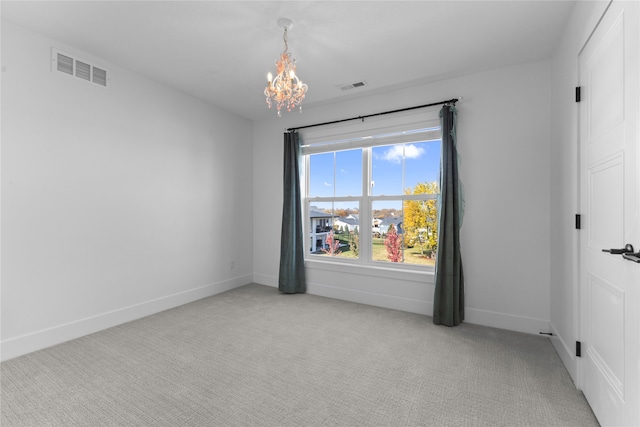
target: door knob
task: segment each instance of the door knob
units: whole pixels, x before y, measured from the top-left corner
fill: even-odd
[[[640,263],[640,252],[636,253],[628,253],[622,254],[622,255],[624,259],[638,263]]]
[[[630,244],[626,244],[624,248],[620,249],[602,249],[603,252],[605,252],[613,254],[633,254],[634,250],[633,246]]]

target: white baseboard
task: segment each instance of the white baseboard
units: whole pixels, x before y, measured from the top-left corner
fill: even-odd
[[[379,294],[315,283],[308,283],[308,292],[311,294],[376,306],[403,311],[431,316],[433,312],[433,302],[424,300],[408,298],[391,295]],[[549,322],[545,320],[466,307],[465,312],[465,322],[475,324],[537,335],[541,332],[549,332]]]
[[[420,314],[430,314],[432,311],[432,303],[430,302],[406,298],[390,295],[380,294],[316,283],[307,282],[307,293],[314,295],[381,307]],[[274,287],[278,287],[277,277],[254,274],[254,283]]]
[[[253,283],[270,286],[273,287],[278,287],[278,278],[277,276],[273,276],[261,274],[255,274],[254,272],[253,279]]]
[[[380,294],[317,283],[307,283],[307,289],[309,294],[321,296],[403,311],[431,316],[433,312],[433,302],[419,299],[408,298],[385,294]],[[466,307],[465,312],[465,322],[492,327],[537,335],[541,332],[550,332],[549,320],[533,318]],[[254,274],[254,283],[277,287],[277,277]]]
[[[375,306],[420,314],[430,314],[432,311],[432,303],[430,302],[406,298],[390,295],[380,294],[316,283],[307,282],[307,293],[320,296]],[[278,287],[278,278],[273,276],[254,274],[254,283],[275,287]]]
[[[549,321],[547,320],[491,311],[466,307],[465,310],[465,322],[486,326],[526,333],[539,335],[539,332],[549,332]]]
[[[575,348],[572,348],[558,332],[552,322],[550,326],[553,335],[551,338],[551,342],[573,381],[577,386],[577,362],[575,354]]]
[[[308,283],[308,293],[315,295],[358,303],[425,315],[431,315],[433,306],[432,302],[384,294],[374,293],[323,284],[313,283]]]
[[[165,296],[74,321],[5,340],[0,343],[0,359],[3,361],[55,345],[153,314],[204,298],[242,286],[250,284],[253,276],[249,274],[218,282],[170,295]]]

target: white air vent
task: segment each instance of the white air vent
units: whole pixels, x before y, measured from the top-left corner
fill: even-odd
[[[78,77],[88,81],[90,81],[91,67],[90,65],[80,61],[76,60],[75,62],[76,66],[76,71],[75,75]]]
[[[107,80],[107,74],[106,70],[95,67],[93,67],[93,82],[100,85],[105,86],[106,86]]]
[[[68,74],[73,75],[73,65],[74,61],[73,58],[58,53],[57,56],[57,70]]]
[[[103,67],[99,68],[91,64],[86,60],[77,58],[72,55],[59,51],[58,49],[52,48],[52,71],[58,71],[77,78],[103,86],[107,86],[107,70]]]
[[[353,89],[362,87],[366,85],[367,85],[367,83],[363,81],[359,81],[361,82],[357,82],[348,84],[344,84],[337,86],[343,91],[345,91]]]

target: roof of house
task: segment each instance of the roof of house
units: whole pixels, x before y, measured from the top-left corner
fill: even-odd
[[[336,220],[346,224],[355,226],[359,224],[358,220],[354,218],[345,217],[341,217]]]
[[[379,219],[380,223],[380,226],[385,226],[387,227],[392,224],[396,226],[404,221],[402,217],[394,217],[388,216],[390,217],[385,217],[381,219]]]
[[[330,218],[334,216],[334,215],[321,211],[317,208],[313,206],[311,206],[309,210],[309,218]]]

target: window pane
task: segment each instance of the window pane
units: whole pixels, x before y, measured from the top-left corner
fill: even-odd
[[[406,264],[414,264],[434,266],[437,246],[437,199],[430,200],[405,200],[403,203],[403,231],[404,229],[403,241],[405,249],[404,254],[404,260]],[[437,184],[433,182],[431,188],[435,187],[437,190]]]
[[[379,261],[401,263],[403,262],[403,228],[402,201],[374,201],[372,204],[372,246],[371,251],[373,261]]]
[[[334,196],[334,152],[329,153],[315,154],[310,156],[309,165],[309,197],[330,197]]]
[[[359,258],[359,234],[360,230],[359,217],[359,202],[354,200],[349,202],[314,202],[309,207],[309,252],[312,254],[345,258]]]
[[[336,181],[335,196],[360,196],[362,193],[362,149],[336,152],[336,166],[335,173]]]
[[[434,141],[405,144],[404,150],[405,154],[405,176],[404,183],[405,189],[410,190],[410,194],[414,194],[414,189],[418,183],[431,182],[438,182],[440,171],[440,149],[441,141]]]
[[[309,217],[309,222],[310,244],[309,249],[311,253],[318,253],[322,254],[326,244],[326,239],[332,230],[333,228],[333,202],[312,202],[308,209]]]
[[[398,145],[372,147],[372,195],[398,195],[402,194],[403,186],[402,181],[403,159],[403,144],[396,144]]]
[[[336,202],[334,205],[334,214],[336,215],[333,228],[334,232],[333,238],[339,242],[337,247],[338,251],[333,255],[343,258],[359,259],[359,251],[360,217],[359,212],[360,210],[358,201],[351,201],[349,202]]]

